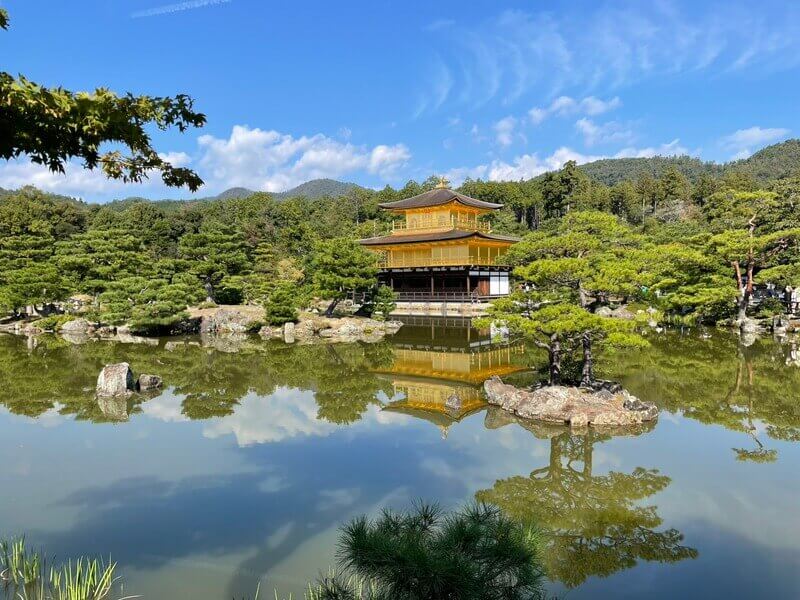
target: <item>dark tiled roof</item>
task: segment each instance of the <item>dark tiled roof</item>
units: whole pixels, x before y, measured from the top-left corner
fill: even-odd
[[[454,200],[466,206],[482,209],[493,210],[501,208],[503,205],[483,201],[472,198],[445,188],[436,188],[434,189],[409,198],[397,201],[379,204],[378,206],[385,209],[393,210],[397,210],[428,207],[446,204]]]
[[[484,233],[475,231],[466,231],[454,229],[449,231],[413,234],[393,235],[370,238],[360,240],[361,244],[366,246],[396,244],[422,242],[445,241],[477,237],[490,240],[514,242],[518,242],[519,238],[508,236]]]

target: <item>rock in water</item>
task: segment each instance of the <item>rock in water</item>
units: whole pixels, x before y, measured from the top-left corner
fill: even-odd
[[[295,324],[292,322],[286,322],[284,326],[283,332],[284,342],[288,344],[293,344],[295,341]]]
[[[618,426],[637,425],[657,419],[658,410],[655,405],[642,402],[624,390],[614,392],[604,389],[597,391],[575,387],[559,386],[547,386],[531,391],[519,389],[511,385],[504,384],[499,377],[494,377],[483,383],[489,404],[497,405],[520,417],[550,423],[568,424],[574,427],[599,426]]]
[[[163,381],[162,378],[156,375],[145,374],[141,374],[138,379],[138,387],[139,391],[150,391],[162,388]]]
[[[125,395],[134,391],[134,378],[133,373],[128,363],[121,363],[106,365],[101,372],[97,381],[96,392],[98,396],[112,396]]]

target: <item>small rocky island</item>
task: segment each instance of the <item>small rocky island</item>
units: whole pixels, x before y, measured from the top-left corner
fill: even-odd
[[[484,382],[484,389],[489,403],[498,406],[521,418],[535,420],[547,423],[564,424],[577,428],[589,426],[607,426],[614,427],[636,425],[656,420],[658,416],[658,410],[655,405],[641,401],[617,385],[603,386],[599,390],[559,385],[545,386],[531,390],[521,389],[503,382],[499,377],[495,376]]]

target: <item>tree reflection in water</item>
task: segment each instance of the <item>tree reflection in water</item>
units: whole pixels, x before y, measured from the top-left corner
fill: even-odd
[[[707,424],[720,425],[730,430],[744,433],[752,438],[752,448],[732,448],[737,459],[770,463],[778,458],[777,450],[767,448],[764,432],[770,440],[800,442],[800,404],[796,400],[800,395],[800,368],[796,340],[777,340],[767,337],[758,338],[751,346],[742,346],[738,337],[721,331],[703,339],[694,331],[680,336],[677,332],[651,337],[651,346],[645,352],[616,354],[605,361],[605,375],[622,381],[633,394],[655,403],[661,408]]]
[[[577,586],[591,576],[604,577],[635,566],[639,560],[672,563],[698,556],[697,550],[682,544],[684,536],[676,529],[657,530],[663,524],[655,506],[641,506],[640,502],[665,489],[671,480],[657,470],[638,467],[629,473],[612,471],[602,474],[593,473],[593,454],[595,444],[609,440],[614,432],[600,434],[591,428],[582,433],[568,430],[524,424],[539,437],[550,438],[550,454],[548,464],[531,472],[529,476],[517,476],[497,481],[491,489],[476,492],[476,500],[497,505],[511,516],[539,528],[543,537],[545,565],[549,576],[570,588]],[[489,426],[510,421],[505,415],[490,413],[487,417]]]

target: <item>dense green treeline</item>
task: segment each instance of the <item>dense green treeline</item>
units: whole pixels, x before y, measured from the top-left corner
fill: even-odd
[[[400,189],[350,189],[344,196],[279,200],[263,192],[244,197],[181,202],[128,200],[98,206],[26,188],[0,196],[0,311],[16,314],[84,293],[92,297],[97,318],[111,324],[129,323],[140,329],[169,327],[184,317],[184,308],[206,301],[229,304],[281,302],[273,312],[277,320],[290,318],[294,310],[315,295],[336,301],[350,289],[368,287],[375,270],[353,240],[389,232],[392,215],[380,210],[377,204],[415,195],[437,185],[433,176],[422,183],[410,182]],[[458,190],[480,199],[504,204],[504,209],[490,216],[495,231],[533,237],[525,243],[552,245],[550,250],[511,253],[518,265],[543,258],[557,259],[559,268],[569,267],[562,259],[585,258],[569,231],[577,214],[597,215],[582,227],[602,250],[587,268],[609,280],[605,290],[595,281],[592,299],[596,303],[615,302],[620,286],[632,289],[622,299],[637,300],[647,288],[650,301],[669,314],[710,321],[736,316],[747,315],[755,282],[800,285],[796,230],[800,227],[800,213],[795,209],[800,191],[800,176],[789,177],[764,183],[742,171],[727,171],[716,178],[704,172],[691,180],[673,163],[657,176],[645,172],[610,186],[590,177],[572,161],[559,170],[521,183],[466,180]],[[622,228],[632,243],[619,245],[602,228]],[[622,283],[618,264],[640,272],[658,267],[649,277],[626,274]],[[573,286],[581,295],[588,290]]]

